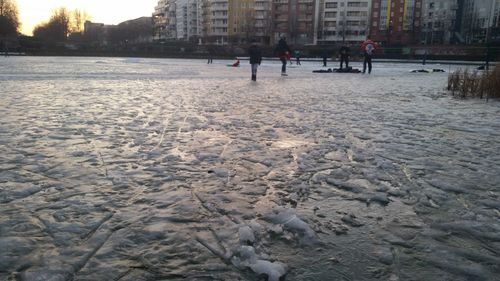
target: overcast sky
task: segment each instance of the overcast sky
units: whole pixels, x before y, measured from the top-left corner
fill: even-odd
[[[53,10],[59,7],[65,7],[72,10],[77,8],[88,13],[92,17],[91,21],[109,24],[116,24],[126,20],[133,19],[144,16],[151,16],[158,1],[159,0],[17,0],[21,23],[21,32],[25,34],[31,35],[34,26],[43,21],[48,21]]]

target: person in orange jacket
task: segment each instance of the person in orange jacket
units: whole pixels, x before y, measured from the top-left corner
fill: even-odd
[[[372,70],[372,56],[376,49],[376,43],[371,40],[369,36],[361,45],[361,49],[364,55],[363,72],[362,70],[363,75],[366,71],[367,65],[368,67],[368,73],[370,74]]]

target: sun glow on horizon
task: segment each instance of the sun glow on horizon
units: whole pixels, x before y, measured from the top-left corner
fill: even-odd
[[[40,23],[48,21],[51,15],[53,10],[60,7],[64,7],[70,10],[79,9],[88,13],[91,17],[91,21],[107,24],[117,24],[124,21],[137,18],[144,16],[151,16],[158,1],[159,0],[69,0],[16,0],[18,7],[21,24],[21,33],[28,35],[32,35],[33,28]]]

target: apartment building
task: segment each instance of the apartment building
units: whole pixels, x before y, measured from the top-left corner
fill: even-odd
[[[157,5],[155,7],[154,11],[152,15],[153,19],[153,36],[154,40],[159,40],[166,39],[167,37],[167,16],[166,18],[168,6],[167,5],[167,0],[159,0]]]
[[[250,41],[254,35],[255,31],[255,12],[254,8],[255,2],[254,0],[229,0],[228,3],[229,4],[228,11],[228,32],[229,40],[233,43],[244,43]]]
[[[212,44],[218,44],[222,45],[230,43],[238,44],[243,43],[248,43],[251,39],[256,39],[264,44],[269,44],[271,31],[271,0],[207,0],[204,2],[203,15],[203,31],[204,42]]]
[[[389,45],[394,44],[413,44],[419,41],[421,28],[422,6],[422,0],[373,0],[372,5],[370,31],[370,35],[373,40]]]
[[[177,5],[176,0],[167,0],[166,15],[167,25],[166,27],[167,39],[176,39],[177,37]]]
[[[491,34],[492,30],[497,30],[499,25],[500,0],[464,0],[463,16],[462,23],[462,35],[464,38],[465,43],[471,44],[472,43],[484,43]]]
[[[272,0],[272,5],[271,14],[273,22],[271,27],[272,33],[271,43],[276,43],[280,37],[286,37],[288,42],[291,44],[317,44],[317,38],[319,15],[319,8],[320,0]]]
[[[205,0],[203,9],[204,20],[203,18],[204,25],[203,30],[204,28],[203,37],[205,43],[223,45],[228,44],[228,40],[229,35],[228,31],[229,25],[229,0]]]
[[[458,6],[458,0],[426,0],[423,2],[422,13],[422,21],[421,38],[420,42],[424,44],[449,44],[456,40],[460,39],[455,37],[458,36],[457,24]]]
[[[176,0],[175,5],[175,15],[176,19],[175,20],[176,24],[175,29],[176,39],[181,40],[192,40],[197,41],[197,39],[201,37],[202,33],[202,2],[197,0]]]
[[[320,23],[318,43],[321,44],[325,44],[341,42],[351,43],[364,41],[369,32],[369,25],[371,4],[371,0],[326,0],[321,4],[320,19]]]
[[[254,36],[260,43],[268,45],[271,41],[272,27],[272,0],[254,0]]]

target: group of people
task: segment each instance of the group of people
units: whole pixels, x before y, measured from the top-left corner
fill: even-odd
[[[262,61],[262,52],[256,41],[254,39],[248,50],[252,73],[251,80],[256,82],[257,76],[257,70]],[[372,70],[372,57],[377,47],[377,45],[369,38],[362,43],[361,48],[364,58],[362,74],[367,72],[370,74]],[[277,56],[280,60],[282,64],[281,73],[282,76],[287,76],[286,71],[287,63],[291,58],[291,50],[286,42],[286,38],[282,37],[279,41],[274,51]],[[346,68],[349,68],[350,49],[347,45],[343,45],[339,50],[340,60],[340,69],[343,69],[344,63]],[[295,55],[298,66],[300,64],[300,53],[296,51]],[[326,67],[325,54],[323,58]],[[237,62],[239,67],[239,59]]]

